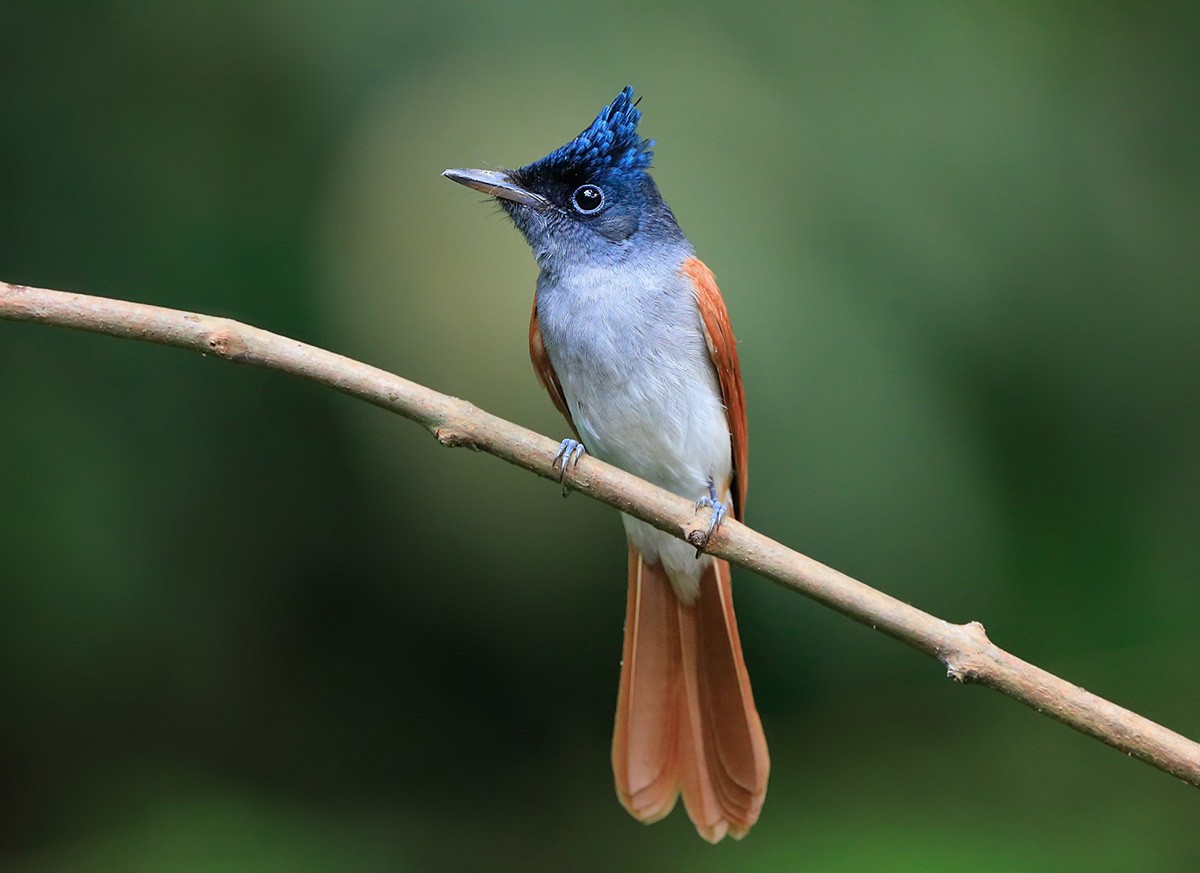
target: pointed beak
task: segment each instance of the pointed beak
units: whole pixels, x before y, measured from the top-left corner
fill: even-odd
[[[507,173],[476,169],[446,169],[442,175],[451,180],[491,196],[535,208],[545,208],[549,203],[545,198],[514,183]]]

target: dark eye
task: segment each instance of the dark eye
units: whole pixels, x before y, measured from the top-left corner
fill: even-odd
[[[604,199],[602,190],[593,184],[585,184],[576,189],[572,197],[573,204],[577,211],[583,214],[592,214],[598,211],[602,207]]]

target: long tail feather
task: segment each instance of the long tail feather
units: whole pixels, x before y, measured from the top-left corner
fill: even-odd
[[[707,558],[696,605],[680,602],[662,566],[645,562],[637,550],[630,545],[628,607],[620,687],[613,745],[613,764],[618,796],[628,811],[642,822],[653,822],[669,813],[681,793],[690,818],[703,838],[715,843],[727,834],[741,838],[757,820],[765,795],[769,763],[765,739],[753,700],[734,617],[728,563]]]
[[[675,726],[682,662],[675,616],[674,595],[660,567],[647,567],[636,550],[629,547],[629,584],[623,657],[613,747],[613,764],[620,800],[634,817],[646,823],[658,820],[670,812],[678,795],[675,763],[679,736]]]

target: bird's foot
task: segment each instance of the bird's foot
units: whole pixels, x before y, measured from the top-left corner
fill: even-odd
[[[723,520],[727,512],[726,506],[718,500],[714,484],[710,478],[709,483],[709,495],[699,499],[696,504],[697,509],[708,507],[711,511],[710,522],[706,532],[702,535],[691,540],[696,547],[696,558],[699,558]]]
[[[586,454],[586,449],[581,442],[569,438],[562,441],[552,463],[552,470],[557,468],[559,472],[559,481],[562,486],[562,497],[567,497],[569,493],[569,488],[564,479],[568,466],[574,468],[582,455]]]

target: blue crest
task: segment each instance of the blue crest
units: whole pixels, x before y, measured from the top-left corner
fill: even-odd
[[[641,115],[633,100],[633,88],[627,85],[609,105],[602,110],[591,125],[569,142],[535,163],[544,166],[572,165],[591,175],[599,175],[605,171],[644,170],[650,166],[654,141],[641,138],[636,131]]]

